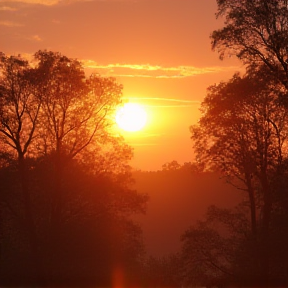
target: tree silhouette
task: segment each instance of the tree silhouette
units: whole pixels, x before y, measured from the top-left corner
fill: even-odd
[[[121,101],[122,86],[116,83],[115,79],[111,78],[102,78],[96,75],[92,75],[87,79],[85,79],[85,74],[80,62],[57,53],[44,51],[38,51],[35,55],[41,75],[44,75],[42,85],[46,87],[45,93],[42,97],[42,135],[43,143],[39,142],[46,149],[42,152],[55,154],[55,180],[52,221],[57,234],[57,227],[61,219],[61,209],[62,205],[61,188],[61,179],[63,171],[68,164],[70,160],[77,156],[90,144],[95,146],[104,145],[112,138],[108,136],[108,127],[112,123],[108,116]]]
[[[28,185],[27,169],[25,159],[33,140],[38,119],[41,103],[36,92],[38,85],[35,75],[35,70],[30,67],[28,62],[18,57],[7,57],[1,54],[1,70],[2,74],[0,86],[0,138],[2,142],[1,152],[17,155],[18,166],[20,182],[22,189],[22,195],[24,210],[24,224],[28,232],[31,251],[32,262],[37,275],[41,273],[38,269],[41,269],[41,261],[38,255],[38,249],[37,238],[34,223],[32,208],[31,197]]]
[[[200,161],[222,171],[229,182],[245,192],[249,204],[252,239],[262,247],[262,253],[257,254],[260,258],[261,272],[263,279],[269,275],[269,241],[272,228],[271,225],[273,209],[276,204],[276,197],[275,182],[281,173],[284,164],[283,160],[287,158],[287,152],[286,148],[288,127],[287,110],[278,102],[278,87],[264,67],[261,73],[250,70],[243,78],[236,74],[230,81],[209,87],[208,93],[202,104],[202,116],[198,126],[191,127],[192,137]]]
[[[239,206],[235,209],[221,209],[211,205],[207,210],[205,218],[185,231],[181,239],[183,243],[181,256],[182,262],[183,278],[182,280],[184,285],[203,286],[222,286],[234,283],[250,285],[258,282],[252,282],[258,279],[259,275],[253,257],[254,253],[251,248],[255,248],[247,238],[247,234],[249,234],[249,222],[241,206]]]
[[[144,250],[141,235],[141,229],[131,219],[131,214],[144,212],[147,197],[129,188],[131,181],[131,171],[127,162],[132,156],[132,151],[122,138],[112,133],[114,109],[121,103],[122,87],[114,78],[104,78],[99,75],[86,76],[80,62],[57,53],[46,51],[37,51],[33,65],[19,57],[7,57],[1,53],[0,105],[1,163],[0,171],[1,183],[1,243],[5,250],[1,262],[0,280],[7,285],[101,285],[108,285],[116,266],[127,272],[129,267],[133,267],[130,277],[139,272],[139,266]],[[22,214],[25,220],[23,227]]]
[[[180,169],[181,165],[175,160],[174,160],[170,162],[168,162],[162,165],[162,170],[167,171],[175,170]]]
[[[288,15],[288,8],[286,0],[278,0],[280,1],[268,0],[263,1],[257,0],[243,0],[239,1],[227,0],[217,0],[218,8],[217,17],[225,16],[225,26],[213,32],[211,36],[213,49],[217,50],[220,54],[220,58],[224,58],[225,55],[236,55],[242,61],[249,66],[254,65],[263,64],[267,66],[275,77],[283,84],[286,89],[288,88],[288,68],[287,64],[288,50],[288,27],[287,23]]]

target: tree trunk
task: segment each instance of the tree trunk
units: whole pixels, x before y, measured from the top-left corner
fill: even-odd
[[[62,189],[63,173],[63,157],[60,150],[59,145],[55,155],[54,164],[53,186],[51,208],[51,215],[49,244],[51,250],[49,270],[49,275],[47,280],[50,284],[54,285],[58,285],[58,280],[54,275],[55,269],[59,269],[57,265],[63,265],[62,261],[66,262],[64,258],[63,260],[60,255],[61,253],[61,248],[63,244],[62,236],[63,212],[63,193]],[[61,274],[61,270],[60,272],[55,274]]]
[[[254,190],[252,186],[252,184],[250,174],[246,173],[245,176],[247,184],[249,198],[250,206],[250,213],[251,227],[251,231],[254,238],[256,239],[257,231],[257,224],[256,211],[256,207]]]
[[[262,250],[262,267],[261,272],[263,278],[262,279],[268,283],[269,279],[270,260],[269,249],[269,241],[271,213],[272,205],[271,192],[268,181],[266,173],[264,173],[266,172],[262,173],[261,181],[263,192],[263,214],[261,234]]]
[[[29,189],[28,180],[27,169],[24,157],[25,156],[20,154],[18,158],[19,170],[22,192],[24,208],[24,217],[25,217],[24,221],[26,228],[28,239],[33,273],[30,280],[37,283],[30,283],[33,284],[43,285],[44,279],[41,260],[39,253],[39,243],[37,237],[34,220],[32,209],[31,197]]]

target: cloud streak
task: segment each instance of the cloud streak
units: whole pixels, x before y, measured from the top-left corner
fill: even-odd
[[[188,103],[199,104],[200,102],[201,101],[193,100],[188,100],[172,98],[168,98],[152,97],[124,97],[124,99],[135,99],[139,100],[138,99],[146,100],[163,101],[173,102]]]
[[[22,3],[36,5],[51,6],[65,4],[63,5],[68,5],[73,3],[76,2],[137,2],[140,0],[5,0],[2,2],[9,3]]]
[[[235,66],[225,67],[216,66],[212,67],[206,67],[184,66],[166,67],[157,65],[143,64],[123,64],[115,63],[117,64],[100,65],[92,60],[84,60],[82,62],[85,68],[99,71],[99,73],[104,74],[115,77],[123,77],[158,78],[184,78],[191,77],[199,75],[207,74],[216,73],[227,71],[235,71],[240,68]]]
[[[217,74],[217,73],[233,71],[234,72],[239,70],[239,66],[230,66],[226,67],[216,66],[206,67],[184,66],[183,65],[172,67],[167,67],[158,65],[142,64],[119,64],[121,63],[102,65],[98,64],[93,60],[79,60],[87,71],[92,72],[98,73],[106,77],[114,77],[137,78],[146,78],[169,79],[182,79],[195,76],[209,74]],[[0,25],[12,27],[24,26],[17,23],[5,21],[0,21]],[[34,35],[28,38],[30,39],[39,42],[44,40],[38,35]],[[168,101],[172,101],[171,99]]]
[[[39,42],[43,41],[41,37],[38,35],[34,35],[29,38],[33,41]]]
[[[1,8],[0,6],[0,11],[16,11],[17,9],[12,7],[6,6],[2,6]]]
[[[25,25],[22,24],[10,21],[0,21],[0,26],[11,27],[11,28],[14,27],[21,27]]]
[[[151,107],[170,108],[179,108],[192,107],[196,105],[200,105],[202,101],[194,100],[188,100],[172,98],[168,98],[150,97],[123,97],[124,101],[126,99],[132,102],[136,100],[138,101],[136,102],[141,102],[141,104],[147,107]]]
[[[19,3],[39,5],[50,6],[56,5],[62,3],[68,3],[72,1],[62,0],[3,0],[7,3]]]
[[[134,147],[137,146],[158,146],[161,144],[157,143],[130,143],[130,145]]]

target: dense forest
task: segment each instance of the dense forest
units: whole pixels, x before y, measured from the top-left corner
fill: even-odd
[[[288,2],[269,0],[217,0],[218,8],[217,17],[224,17],[224,27],[211,33],[212,48],[218,51],[222,59],[235,55],[241,60],[246,69],[243,75],[236,73],[230,80],[209,86],[201,107],[201,117],[198,124],[190,127],[196,162],[179,165],[175,160],[163,165],[162,171],[154,172],[132,171],[129,162],[133,153],[122,137],[113,132],[113,113],[122,101],[122,86],[114,79],[95,74],[87,76],[80,61],[66,57],[58,52],[39,50],[29,62],[21,56],[0,55],[0,281],[0,286],[78,286],[137,287],[256,286],[288,286],[288,280],[288,66]],[[170,239],[156,244],[158,253],[149,251],[145,248],[145,237],[168,232],[166,225],[179,237],[179,249],[167,254]],[[156,214],[149,219],[149,204],[153,213],[153,200],[160,206],[155,211],[162,212],[166,222]],[[174,208],[180,207],[178,211],[165,209],[166,203]],[[141,215],[148,211],[146,222]]]

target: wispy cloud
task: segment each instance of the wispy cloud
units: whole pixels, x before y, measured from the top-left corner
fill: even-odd
[[[65,5],[69,4],[68,5],[75,2],[137,2],[141,0],[5,0],[6,3],[21,3],[32,4],[48,6],[59,5],[63,4]]]
[[[14,34],[15,38],[16,38],[28,41],[37,42],[42,42],[43,40],[40,36],[36,34],[34,35],[28,35],[21,33],[16,33]],[[30,62],[34,62],[34,55],[30,53],[20,53],[19,51],[19,53],[22,57]]]
[[[124,101],[126,99],[132,102],[136,100],[138,104],[139,103],[140,103],[145,106],[152,107],[172,108],[189,107],[202,104],[201,103],[201,101],[195,100],[189,100],[172,98],[168,98],[150,97],[123,97]]]
[[[137,146],[158,146],[161,144],[157,143],[129,143],[130,145],[134,147]]]
[[[0,21],[0,26],[11,27],[20,27],[25,25],[18,23],[10,21]]]
[[[168,98],[152,97],[124,97],[124,99],[138,99],[147,100],[162,101],[184,103],[192,103],[196,104],[200,103],[200,101],[190,100],[179,99],[173,98]]]
[[[19,3],[34,4],[38,4],[48,6],[50,6],[59,4],[64,1],[62,0],[5,0],[6,3]],[[65,1],[66,3],[66,0]]]
[[[13,7],[6,6],[2,6],[1,8],[0,6],[0,11],[16,11],[17,9]]]
[[[218,66],[208,67],[182,66],[170,67],[166,67],[157,65],[143,64],[123,64],[115,63],[117,64],[98,65],[95,61],[91,60],[82,61],[85,68],[93,69],[110,76],[119,77],[131,77],[154,78],[181,78],[192,77],[197,75],[201,75],[211,73],[217,73],[225,71],[236,71],[238,67],[234,66],[228,67],[222,67]]]
[[[43,41],[41,37],[38,35],[34,35],[30,37],[30,40],[37,41],[35,42],[39,42]]]

